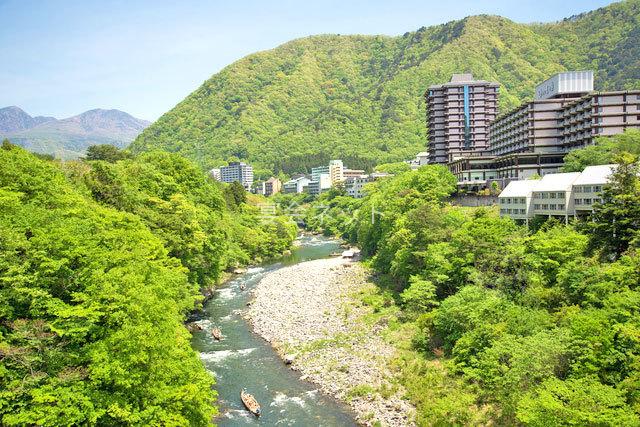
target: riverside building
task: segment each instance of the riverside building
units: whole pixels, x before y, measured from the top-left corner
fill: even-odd
[[[472,74],[454,74],[449,83],[430,86],[425,94],[427,106],[428,142],[429,164],[445,164],[455,158],[474,153],[489,151],[489,125],[495,118],[497,114],[497,101],[499,84],[481,80],[475,80]]]
[[[556,74],[536,87],[534,99],[498,117],[489,125],[489,153],[484,155],[469,155],[449,161],[449,168],[458,178],[460,187],[472,189],[482,187],[494,179],[503,185],[513,180],[527,179],[533,176],[542,176],[559,171],[564,162],[564,156],[572,150],[593,144],[596,137],[618,134],[629,128],[640,128],[640,90],[607,92],[594,92],[594,76],[592,71],[573,71]]]
[[[237,181],[243,185],[248,192],[251,188],[253,183],[253,169],[251,165],[246,164],[243,162],[230,162],[228,166],[222,166],[220,169],[220,179],[222,182],[231,183]]]
[[[586,216],[593,212],[593,205],[601,200],[600,194],[615,169],[615,165],[587,166],[583,172],[567,173],[554,173],[545,175],[542,179],[511,181],[499,195],[500,215],[527,222],[535,216],[555,217],[563,219],[566,223],[570,217]]]

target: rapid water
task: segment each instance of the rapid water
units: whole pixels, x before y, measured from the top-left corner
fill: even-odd
[[[242,426],[253,425],[276,426],[356,426],[353,413],[344,405],[318,391],[317,387],[299,379],[299,374],[287,367],[269,344],[254,333],[242,316],[250,297],[250,291],[268,272],[300,262],[327,257],[332,252],[339,250],[339,242],[318,236],[301,236],[299,240],[300,246],[295,249],[291,255],[276,262],[253,268],[222,285],[204,307],[204,314],[198,322],[204,329],[193,334],[192,346],[198,351],[207,369],[215,376],[220,414],[216,421],[219,426]],[[240,391],[243,387],[257,399],[261,406],[262,415],[258,418],[246,411],[239,397]],[[221,329],[224,339],[218,343],[209,334],[214,325]],[[242,284],[246,290],[240,290]]]

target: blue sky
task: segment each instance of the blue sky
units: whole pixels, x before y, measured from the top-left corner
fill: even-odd
[[[448,1],[416,0],[398,1],[356,0],[293,1],[289,0],[184,1],[0,0],[0,106],[16,105],[33,115],[52,115],[59,118],[71,116],[92,108],[117,108],[144,119],[153,120],[172,107],[223,67],[252,52],[272,48],[291,39],[319,33],[397,35],[419,28],[481,13],[502,15],[518,22],[553,21],[610,4],[610,0],[555,1],[547,0],[468,0]]]

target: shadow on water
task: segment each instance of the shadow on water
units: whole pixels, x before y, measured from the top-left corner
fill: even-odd
[[[355,426],[354,415],[346,406],[323,394],[312,384],[300,380],[298,374],[287,367],[270,345],[252,332],[251,328],[242,316],[250,297],[250,291],[268,272],[304,261],[322,258],[339,249],[339,241],[317,236],[305,236],[299,238],[300,246],[295,249],[292,254],[275,262],[252,268],[222,285],[204,307],[204,315],[198,322],[204,329],[193,334],[192,346],[198,351],[206,367],[216,378],[220,415],[215,422],[220,426],[266,425],[271,426]],[[262,408],[262,414],[258,419],[246,411],[239,397],[240,390],[244,387],[257,399]],[[210,331],[214,325],[221,328],[224,338],[221,342],[214,341]]]

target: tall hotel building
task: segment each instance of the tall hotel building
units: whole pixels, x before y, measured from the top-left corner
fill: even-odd
[[[534,175],[543,176],[550,173],[556,173],[563,164],[564,156],[572,150],[593,144],[595,137],[619,134],[628,128],[640,128],[640,90],[609,92],[594,92],[594,76],[592,71],[560,72],[536,87],[534,99],[496,118],[489,126],[489,155],[482,153],[451,160],[448,165],[459,181],[459,186],[475,188],[486,184],[488,180],[500,180],[504,183],[513,180],[526,179]]]
[[[237,181],[241,183],[248,192],[250,190],[253,183],[254,178],[252,166],[244,163],[245,162],[230,162],[228,166],[222,166],[220,169],[220,180],[223,182],[230,183]]]
[[[429,163],[437,163],[444,164],[458,157],[489,150],[489,124],[496,118],[497,112],[498,83],[483,81],[474,79],[472,74],[454,74],[449,83],[430,86],[425,94],[427,105],[428,138]]]

